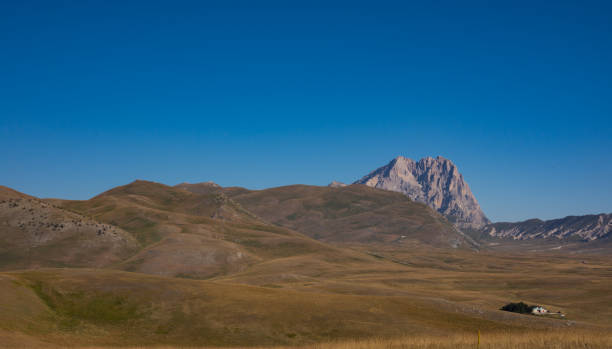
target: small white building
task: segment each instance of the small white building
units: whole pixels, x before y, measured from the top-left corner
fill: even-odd
[[[535,306],[532,310],[532,314],[536,315],[540,315],[547,314],[550,312],[547,309],[542,306]]]

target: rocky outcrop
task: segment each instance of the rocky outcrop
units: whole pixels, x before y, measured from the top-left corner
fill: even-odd
[[[346,187],[347,185],[347,184],[340,182],[334,180],[327,186],[333,188],[337,188]]]
[[[439,156],[435,158],[429,157],[416,161],[399,155],[388,164],[379,168],[354,183],[362,184],[372,187],[403,193],[413,200],[424,203],[441,213],[445,216],[459,228],[480,228],[490,222],[484,214],[472,192],[455,165],[449,160]]]
[[[564,218],[544,221],[538,219],[534,219],[513,223],[495,223],[486,226],[480,230],[491,237],[519,240],[526,240],[546,238],[565,239],[577,239],[587,241],[591,241],[609,238],[612,234],[612,214],[599,214],[597,215],[569,216]]]

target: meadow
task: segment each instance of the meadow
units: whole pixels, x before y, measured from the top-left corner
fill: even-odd
[[[201,347],[322,348],[476,348],[478,330],[482,332],[480,348],[611,348],[612,294],[612,268],[604,256],[526,256],[430,250],[405,254],[381,249],[371,253],[378,255],[366,270],[360,260],[340,268],[304,257],[276,260],[233,275],[204,280],[167,277],[112,270],[69,268],[6,272],[0,273],[0,324],[0,347],[159,347]],[[519,300],[544,305],[553,311],[560,310],[568,316],[564,320],[510,313],[498,310],[506,302]],[[290,274],[283,272],[298,265],[315,274]]]
[[[408,336],[391,339],[375,338],[364,340],[347,340],[299,346],[266,346],[250,347],[254,349],[297,349],[301,348],[322,349],[475,349],[574,349],[578,348],[601,349],[607,349],[612,348],[612,336],[611,332],[549,331],[547,332],[533,332],[513,333],[509,332],[481,333],[479,340],[477,333],[452,334],[447,336]],[[187,348],[212,349],[217,347],[154,346],[109,347],[87,346],[79,349],[145,349],[149,348],[162,349],[180,349]],[[71,346],[55,347],[50,347],[43,345],[33,345],[28,348],[51,348],[61,349],[76,348]],[[225,349],[236,349],[245,347],[225,347]]]

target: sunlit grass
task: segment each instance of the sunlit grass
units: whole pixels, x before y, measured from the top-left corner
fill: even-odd
[[[565,349],[586,348],[595,349],[612,348],[612,334],[603,332],[563,331],[556,331],[552,332],[532,332],[522,333],[518,332],[506,333],[482,333],[479,346],[477,333],[452,334],[447,336],[414,336],[391,339],[377,338],[365,340],[349,340],[300,346],[266,346],[248,347],[255,349],[284,349],[301,348],[324,349],[452,349],[475,348],[486,349]],[[140,349],[149,348],[164,349],[195,348],[180,346],[141,346],[119,347],[78,347],[82,349],[112,349],[116,348],[129,349]],[[227,349],[236,349],[245,347],[223,347]],[[210,349],[216,347],[196,347],[203,349]],[[58,348],[75,348],[73,347],[54,347]]]

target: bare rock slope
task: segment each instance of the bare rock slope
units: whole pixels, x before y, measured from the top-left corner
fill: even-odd
[[[359,184],[364,184],[368,186],[403,193],[412,200],[424,203],[444,215],[459,228],[480,228],[490,222],[484,214],[465,180],[454,164],[449,160],[439,156],[435,158],[427,157],[418,161],[399,156],[384,166],[379,168],[354,183]]]

